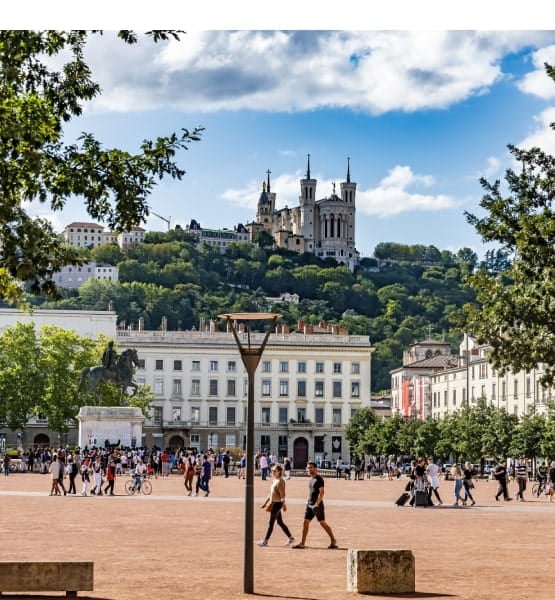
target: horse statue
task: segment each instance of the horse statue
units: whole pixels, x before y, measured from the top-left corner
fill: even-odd
[[[84,367],[81,371],[81,375],[78,388],[77,393],[82,393],[85,389],[87,375],[88,377],[88,388],[85,393],[89,394],[93,394],[101,382],[105,382],[120,387],[121,391],[120,396],[120,406],[124,406],[124,395],[127,388],[129,387],[133,388],[133,396],[137,392],[138,386],[133,380],[134,366],[139,366],[139,361],[137,351],[135,348],[126,350],[118,357],[114,370],[103,366]]]

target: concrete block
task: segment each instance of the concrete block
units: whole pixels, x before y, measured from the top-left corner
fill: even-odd
[[[368,594],[409,593],[415,592],[415,560],[411,550],[386,549],[363,550],[359,549],[348,549],[347,558],[347,591]]]
[[[77,591],[93,591],[93,562],[55,561],[38,562],[28,561],[6,561],[0,563],[0,594],[4,592],[65,591],[67,596],[76,596]]]

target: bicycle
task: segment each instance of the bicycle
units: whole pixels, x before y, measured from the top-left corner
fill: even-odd
[[[546,486],[547,482],[546,480],[542,480],[534,483],[532,487],[532,495],[536,497],[540,497],[542,493],[546,492]]]
[[[138,488],[134,478],[128,479],[125,483],[125,490],[128,495],[133,495],[141,492],[145,495],[150,495],[152,492],[152,483],[143,477],[142,477]]]

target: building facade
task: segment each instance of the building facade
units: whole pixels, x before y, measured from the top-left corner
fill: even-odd
[[[508,372],[502,375],[494,370],[488,358],[489,346],[479,345],[473,336],[465,334],[459,348],[459,354],[441,353],[441,347],[434,347],[434,340],[429,340],[413,345],[405,355],[407,363],[391,372],[392,392],[392,411],[406,417],[426,418],[430,417],[441,419],[459,410],[466,405],[475,406],[478,399],[483,399],[489,404],[521,417],[534,409],[538,414],[546,413],[549,402],[555,400],[555,391],[552,387],[544,388],[539,381],[543,373],[542,364],[530,371]]]
[[[346,334],[289,332],[284,328],[271,335],[255,375],[255,448],[274,452],[277,456],[290,456],[297,467],[303,467],[309,459],[349,458],[350,452],[343,430],[356,410],[370,404],[371,381],[370,376],[372,350],[368,336],[351,336]],[[119,350],[135,347],[141,359],[141,367],[136,374],[136,382],[150,386],[155,395],[151,418],[146,421],[143,429],[146,445],[196,448],[245,447],[247,396],[247,375],[231,332],[217,332],[213,326],[201,331],[178,332],[119,330],[117,336]],[[262,342],[263,334],[250,333],[252,343]]]
[[[141,364],[135,374],[136,383],[149,386],[155,395],[150,417],[145,421],[141,445],[178,448],[245,448],[248,379],[232,332],[218,332],[215,322],[201,323],[198,331],[145,331],[141,329],[117,329],[115,312],[108,311],[36,311],[31,315],[15,311],[0,310],[0,330],[19,321],[34,321],[38,327],[46,322],[96,339],[100,333],[116,340],[119,354],[127,348],[137,349]],[[279,326],[269,339],[255,376],[255,448],[274,452],[277,456],[290,456],[297,467],[303,468],[309,459],[319,460],[348,459],[351,453],[343,431],[355,411],[370,405],[372,348],[368,336],[351,336],[343,329],[322,324],[316,327],[304,325],[291,333],[286,326]],[[57,435],[48,430],[48,423],[33,416],[24,435],[26,446],[36,443],[59,443]],[[0,435],[8,445],[16,444],[16,432],[1,430]],[[78,430],[71,430],[63,443],[76,444]],[[261,341],[264,334],[250,333],[253,343]]]
[[[63,239],[70,245],[76,247],[92,248],[108,244],[117,243],[121,250],[131,245],[143,243],[146,235],[146,230],[141,227],[132,227],[129,231],[118,234],[110,231],[105,231],[103,226],[95,223],[81,222],[72,222],[65,227],[62,233]]]
[[[258,233],[264,231],[272,237],[276,246],[300,253],[309,252],[321,258],[332,258],[353,270],[360,258],[355,242],[356,192],[357,184],[351,181],[350,166],[348,161],[346,180],[340,183],[340,196],[336,194],[335,182],[330,196],[317,199],[317,180],[311,177],[309,154],[305,179],[300,179],[299,207],[276,209],[276,193],[271,191],[270,172],[268,171],[267,181],[263,182],[261,194],[258,201],[256,220],[246,225],[252,239]]]
[[[78,288],[88,280],[93,278],[98,280],[119,281],[119,271],[118,267],[104,264],[99,265],[94,261],[90,261],[82,265],[66,265],[54,274],[53,278],[56,284],[60,288]]]
[[[200,223],[193,219],[186,227],[186,231],[196,236],[201,244],[204,243],[218,248],[221,254],[225,254],[230,244],[235,243],[250,243],[250,238],[249,233],[245,226],[239,223],[233,230],[225,229],[209,229],[201,227]]]

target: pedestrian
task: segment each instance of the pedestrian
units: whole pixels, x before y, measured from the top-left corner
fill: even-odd
[[[472,494],[470,490],[474,489],[473,474],[473,468],[471,463],[468,460],[465,464],[463,471],[463,485],[465,492],[465,501],[471,500],[471,506],[475,505],[475,501]]]
[[[518,484],[517,501],[525,501],[523,494],[527,487],[528,471],[525,458],[521,457],[518,462],[515,466],[515,476]]]
[[[209,483],[211,478],[213,461],[212,463],[206,454],[203,457],[202,466],[201,464],[202,470],[200,481],[200,487],[205,493],[205,498],[210,494]],[[197,489],[197,495],[198,493],[198,487]]]
[[[428,457],[428,463],[426,469],[426,474],[429,484],[430,484],[428,494],[429,500],[429,504],[433,504],[432,499],[432,493],[434,494],[438,502],[438,506],[442,506],[442,501],[439,494],[438,490],[439,486],[439,476],[440,470],[438,465],[434,461],[433,457]]]
[[[59,481],[60,477],[63,477],[63,468],[62,464],[58,460],[58,458],[55,454],[49,467],[49,471],[51,475],[51,485],[50,496],[55,495],[61,495],[61,491],[59,487]],[[64,493],[65,496],[65,490]]]
[[[336,479],[340,479],[342,475],[342,462],[341,457],[340,457],[336,459],[336,466],[335,464],[336,472]]]
[[[266,480],[267,479],[269,467],[267,453],[263,452],[260,457],[259,462],[261,474],[261,478],[262,480]]]
[[[318,473],[316,462],[308,462],[307,469],[310,477],[309,484],[309,492],[305,511],[301,542],[291,547],[298,549],[304,549],[309,528],[311,522],[315,516],[321,526],[330,537],[330,543],[328,548],[333,549],[338,547],[335,537],[331,528],[325,520],[325,510],[323,501],[324,495],[324,479]]]
[[[68,494],[75,495],[76,493],[75,479],[78,474],[78,468],[76,463],[72,457],[68,458],[67,471],[69,481],[69,485]]]
[[[100,454],[99,456],[98,454],[92,467],[94,481],[94,485],[91,490],[91,494],[99,496],[102,496],[102,481],[103,471]]]
[[[291,475],[291,467],[292,469],[291,462],[289,458],[290,457],[285,457],[284,462],[283,468],[283,472],[284,478],[286,481],[290,479]]]
[[[222,456],[222,460],[225,479],[229,477],[229,468],[231,461],[231,455],[229,450],[227,450]]]
[[[451,468],[450,472],[450,476],[454,481],[454,489],[455,501],[452,506],[458,506],[460,501],[463,506],[466,505],[466,500],[462,498],[461,493],[463,486],[463,474],[461,469],[458,464],[454,464]]]
[[[272,472],[274,478],[270,487],[270,493],[264,502],[261,507],[270,513],[269,521],[266,533],[264,538],[258,542],[258,545],[263,547],[268,545],[268,542],[272,534],[275,522],[279,525],[287,537],[287,540],[284,545],[289,546],[295,542],[294,538],[291,534],[289,529],[282,519],[282,511],[286,511],[285,496],[286,485],[283,476],[283,467],[279,464],[272,467]]]
[[[11,459],[9,455],[5,454],[2,461],[3,465],[3,471],[5,477],[9,476]]]
[[[504,500],[509,501],[513,499],[508,495],[507,484],[507,468],[505,459],[501,459],[495,470],[493,474],[494,479],[496,479],[498,483],[498,488],[495,496],[495,500],[498,501],[500,496],[503,495]]]
[[[191,454],[185,460],[184,467],[185,465],[184,478],[184,484],[189,496],[193,495],[192,494],[192,483],[194,478],[195,472],[194,459]]]
[[[240,458],[239,465],[239,467],[237,471],[237,475],[239,479],[241,478],[245,479],[246,469],[246,455],[244,452]]]
[[[90,464],[90,460],[87,456],[83,461],[80,468],[82,481],[82,489],[81,496],[87,496],[88,486],[90,481],[91,469]]]
[[[107,467],[106,472],[106,476],[107,484],[104,490],[104,493],[110,495],[115,495],[114,490],[116,475],[116,464],[114,459],[111,459]]]

